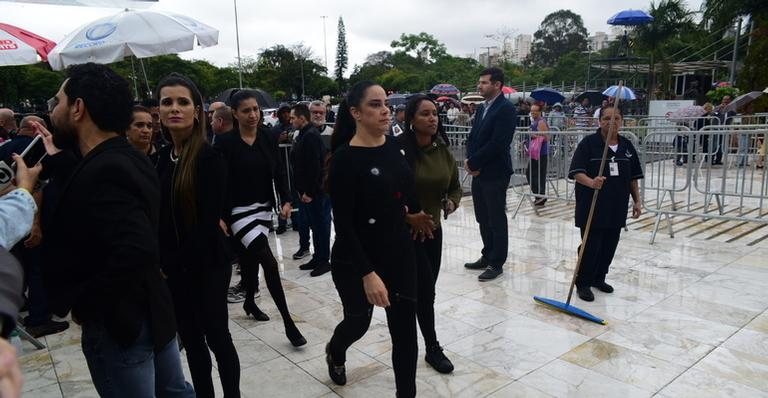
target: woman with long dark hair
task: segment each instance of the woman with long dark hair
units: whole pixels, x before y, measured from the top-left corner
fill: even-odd
[[[285,167],[280,158],[277,143],[262,124],[262,115],[255,92],[243,89],[231,97],[230,104],[237,122],[234,130],[217,138],[216,147],[224,156],[228,171],[228,203],[225,218],[238,247],[242,278],[246,292],[243,307],[247,315],[253,315],[255,319],[265,321],[269,319],[254,302],[254,295],[257,289],[259,264],[263,267],[267,287],[282,317],[287,337],[293,346],[298,347],[306,344],[306,340],[296,326],[289,312],[280,278],[277,262],[269,246],[267,237],[272,220],[272,210],[279,203],[281,216],[288,217],[292,211]],[[276,200],[273,191],[273,183],[279,194],[280,203]]]
[[[416,335],[416,270],[411,236],[406,224],[407,217],[420,239],[431,235],[434,224],[429,216],[421,212],[413,190],[413,175],[395,139],[386,135],[390,124],[390,113],[385,92],[381,86],[368,82],[360,82],[351,87],[346,99],[340,105],[332,141],[332,154],[328,183],[333,210],[336,235],[331,258],[332,276],[344,309],[344,319],[338,324],[326,349],[326,359],[331,379],[338,385],[346,384],[345,361],[347,349],[365,334],[369,326],[374,305],[385,308],[393,346],[392,357],[398,397],[416,396],[415,378],[418,349]]]
[[[451,373],[454,368],[452,363],[443,353],[436,336],[434,313],[435,287],[441,264],[442,242],[442,229],[440,225],[441,209],[446,217],[455,210],[461,200],[462,192],[459,181],[457,164],[447,145],[448,140],[439,118],[436,104],[426,96],[420,95],[410,99],[405,108],[405,126],[404,133],[398,137],[403,147],[406,159],[414,174],[415,190],[421,208],[432,217],[435,224],[431,239],[418,240],[414,243],[417,265],[417,317],[426,347],[425,361],[440,373]]]
[[[160,178],[162,196],[159,239],[162,269],[166,275],[174,303],[178,332],[185,347],[194,388],[198,397],[214,397],[214,392],[211,374],[212,366],[209,350],[214,353],[225,397],[239,397],[240,363],[228,327],[227,284],[231,275],[231,268],[224,253],[225,235],[219,225],[225,205],[226,183],[226,169],[223,159],[206,141],[202,97],[194,83],[184,76],[172,73],[161,80],[156,91],[160,104],[159,111],[163,130],[171,137],[173,143],[160,150],[157,168]]]

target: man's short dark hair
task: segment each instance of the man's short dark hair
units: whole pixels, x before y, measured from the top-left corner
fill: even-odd
[[[68,79],[64,87],[64,91],[71,106],[79,97],[83,102],[94,124],[101,130],[122,133],[127,130],[132,120],[133,108],[133,101],[128,81],[123,78],[106,66],[92,63],[72,66],[68,72]]]
[[[500,82],[502,87],[504,84],[504,74],[502,69],[495,67],[491,67],[483,70],[478,76],[490,75],[490,80],[492,84],[496,82]]]
[[[309,109],[307,105],[302,103],[300,103],[293,106],[292,110],[297,117],[302,116],[308,121],[311,119],[311,115]]]

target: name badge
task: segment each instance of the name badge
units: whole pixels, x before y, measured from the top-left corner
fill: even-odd
[[[609,170],[610,176],[619,176],[619,170],[618,165],[613,158],[609,164]]]

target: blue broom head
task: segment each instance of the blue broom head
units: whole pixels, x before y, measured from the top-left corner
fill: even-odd
[[[534,300],[551,308],[568,314],[576,316],[589,321],[604,325],[608,324],[606,321],[591,314],[572,305],[567,304],[562,302],[547,298],[536,296],[534,296]]]

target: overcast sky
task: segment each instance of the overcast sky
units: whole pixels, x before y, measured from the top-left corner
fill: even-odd
[[[350,70],[357,64],[361,64],[367,55],[381,50],[391,50],[389,43],[403,33],[429,32],[446,45],[450,54],[462,56],[482,51],[480,47],[500,44],[484,36],[502,31],[533,34],[546,15],[560,9],[568,9],[582,16],[590,35],[597,31],[611,32],[606,20],[618,11],[626,9],[649,9],[650,0],[527,0],[415,0],[359,1],[341,0],[312,1],[238,0],[237,4],[239,20],[241,56],[255,56],[261,49],[280,44],[288,46],[302,42],[311,47],[318,60],[324,61],[323,21],[321,16],[326,14],[326,33],[328,68],[333,71],[336,49],[337,25],[339,16],[343,17],[346,28]],[[16,3],[0,0],[0,22],[10,23],[57,41],[76,28],[95,19],[120,12],[119,8],[79,7]],[[149,9],[165,10],[190,16],[220,30],[219,45],[212,47],[179,54],[186,59],[204,59],[221,66],[236,62],[236,43],[233,0],[161,0]],[[703,0],[687,0],[689,10],[698,10]]]

